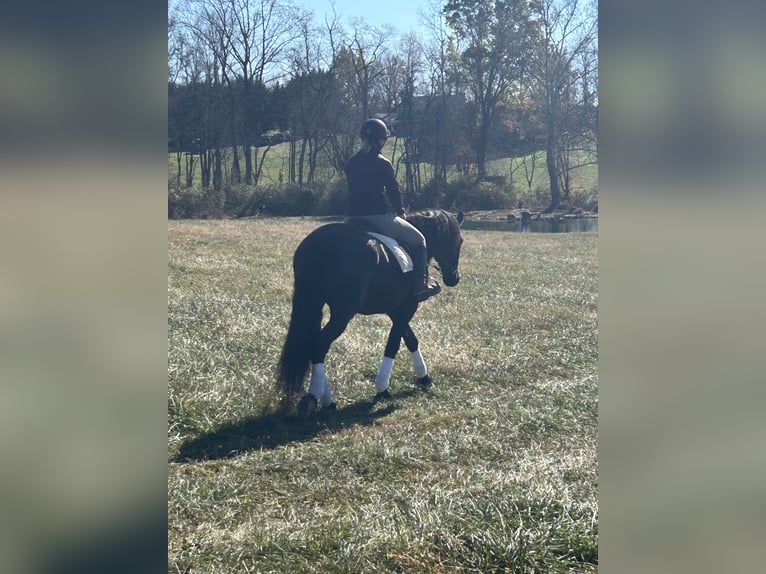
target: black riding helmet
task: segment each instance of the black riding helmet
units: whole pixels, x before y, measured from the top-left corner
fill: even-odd
[[[360,132],[360,138],[376,142],[381,139],[385,139],[389,137],[390,133],[386,125],[381,119],[372,118],[363,122]]]

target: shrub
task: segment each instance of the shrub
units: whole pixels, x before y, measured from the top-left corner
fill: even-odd
[[[286,216],[309,215],[314,214],[317,202],[316,193],[311,189],[291,185],[284,188],[277,186],[265,186],[255,188],[247,201],[243,203],[242,208],[238,211],[237,216],[242,217],[258,215]]]
[[[438,202],[438,206],[447,209],[453,210],[458,207],[462,208],[466,190],[472,186],[475,180],[470,177],[463,177],[456,180],[448,182],[443,186],[443,193]]]
[[[250,198],[249,187],[241,183],[239,184],[225,184],[223,189],[224,193],[224,212],[229,215],[237,215],[246,203],[247,204]]]
[[[478,181],[472,177],[465,177],[452,181],[432,180],[423,186],[421,194],[417,198],[417,204],[412,206],[417,209],[439,206],[453,211],[457,209],[472,210],[487,210],[510,208],[515,200],[512,191],[496,182],[490,181]]]
[[[346,213],[347,193],[347,185],[345,179],[337,178],[322,186],[317,190],[318,198],[315,214],[324,216],[331,215],[342,215]]]
[[[273,202],[270,192],[270,188],[264,188],[256,187],[250,194],[246,201],[244,201],[240,209],[235,216],[242,217],[254,216],[264,214],[268,214]]]
[[[570,193],[570,204],[574,207],[581,209],[588,212],[598,213],[598,192],[597,188],[577,188]]]
[[[407,207],[413,210],[417,210],[437,207],[443,205],[442,198],[446,195],[446,190],[449,184],[441,178],[433,178],[421,186],[420,194],[410,193],[405,195],[404,202]]]
[[[514,203],[522,202],[524,208],[534,211],[543,211],[550,203],[551,197],[549,188],[537,185],[534,189],[530,190],[524,186],[524,190],[516,194],[515,201]]]
[[[274,191],[276,200],[271,215],[279,215],[286,216],[290,215],[297,216],[314,215],[318,200],[318,196],[313,188],[305,187],[300,187],[296,185],[288,185],[283,190],[278,188]]]
[[[465,191],[460,198],[459,208],[466,210],[485,210],[506,209],[513,206],[513,198],[511,193],[496,183],[489,181],[481,181],[476,182]]]
[[[220,192],[216,192],[211,189],[206,191],[194,189],[189,190],[176,187],[168,188],[168,219],[204,219],[221,217],[222,215]]]
[[[193,198],[191,194],[176,186],[168,186],[168,219],[183,219],[192,217],[195,208]]]

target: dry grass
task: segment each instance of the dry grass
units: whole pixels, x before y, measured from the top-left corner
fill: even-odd
[[[169,324],[169,572],[596,572],[598,559],[597,450],[597,236],[584,234],[524,234],[466,231],[461,284],[423,305],[412,323],[436,386],[428,393],[416,392],[408,356],[403,348],[392,373],[393,401],[372,405],[373,382],[389,325],[384,317],[357,317],[327,355],[327,369],[340,409],[336,415],[319,415],[305,422],[278,412],[272,377],[290,314],[292,251],[318,221],[307,219],[169,222],[168,320]]]

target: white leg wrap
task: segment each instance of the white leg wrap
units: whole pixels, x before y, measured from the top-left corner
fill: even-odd
[[[428,372],[420,350],[416,350],[415,352],[411,353],[413,368],[416,374],[419,379],[426,376]]]
[[[335,402],[333,395],[329,387],[329,384],[326,384],[326,391],[324,395],[320,398],[319,402],[322,407],[326,407]]]
[[[329,391],[324,365],[323,363],[320,363],[312,365],[310,382],[308,392],[317,399],[323,398],[325,394]]]
[[[394,360],[391,358],[383,357],[375,382],[375,388],[378,393],[385,391],[388,387]]]

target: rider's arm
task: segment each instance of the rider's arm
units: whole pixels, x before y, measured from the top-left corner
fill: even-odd
[[[387,195],[395,214],[402,215],[403,213],[403,208],[401,194],[397,180],[396,180],[392,164],[387,160],[385,160],[384,171],[384,183]]]

